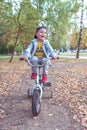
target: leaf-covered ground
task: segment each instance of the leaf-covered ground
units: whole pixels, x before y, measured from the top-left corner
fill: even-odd
[[[20,76],[24,74],[27,69],[29,69],[29,67],[23,62],[21,62],[17,59],[13,60],[13,62],[11,63],[9,63],[9,59],[2,59],[4,60],[0,60],[0,98],[2,99],[4,97],[8,96],[9,93],[14,87],[17,83],[15,83],[19,80],[21,80],[20,77]],[[0,109],[0,118],[3,118],[5,115],[5,113],[3,109]],[[0,106],[2,108],[1,106],[3,105],[1,103]]]
[[[53,63],[53,67],[49,69],[49,74],[52,82],[53,94],[53,98],[54,99],[50,100],[52,104],[59,105],[63,106],[68,107],[73,114],[73,119],[77,121],[83,126],[84,126],[84,130],[87,128],[87,61],[83,60],[74,60],[76,59],[70,60],[71,59],[67,60],[60,59],[58,60],[52,61]],[[22,82],[21,76],[25,74],[29,68],[29,66],[27,66],[25,62],[20,62],[17,58],[15,61],[14,59],[12,63],[8,63],[8,59],[6,60],[0,60],[0,97],[1,99],[9,95],[9,93],[16,85],[19,80],[21,84]],[[3,104],[0,104],[0,117],[2,120],[5,116],[5,112],[2,108],[1,105]]]
[[[53,102],[57,104],[61,103],[60,104],[62,105],[67,106],[70,108],[71,112],[73,112],[74,113],[73,118],[74,119],[81,123],[81,124],[87,128],[87,62],[83,61],[75,60],[70,61],[64,60],[62,60],[56,63],[58,64],[55,65],[55,69],[53,69],[53,72],[51,70],[51,74],[52,72],[53,74],[55,79],[55,86],[54,84],[55,90],[55,98]]]

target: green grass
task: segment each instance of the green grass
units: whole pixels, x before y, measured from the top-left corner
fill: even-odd
[[[0,56],[9,56],[11,55],[5,54],[0,54]]]
[[[61,56],[76,56],[76,53],[60,53]],[[79,53],[79,56],[87,56],[87,53]]]

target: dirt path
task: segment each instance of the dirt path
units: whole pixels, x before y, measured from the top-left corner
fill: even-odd
[[[73,62],[72,64],[64,61],[64,65],[61,61],[57,64],[54,63],[55,68],[50,68],[49,80],[53,81],[52,82],[52,86],[50,87],[52,88],[48,88],[48,92],[49,92],[49,89],[52,90],[53,90],[54,96],[52,99],[48,98],[50,93],[45,93],[43,96],[42,107],[39,117],[34,117],[32,116],[31,105],[31,100],[28,99],[27,92],[27,91],[30,86],[31,88],[34,83],[33,81],[29,80],[30,74],[30,70],[29,72],[27,71],[19,78],[21,79],[17,81],[13,89],[9,92],[8,96],[2,96],[0,100],[1,104],[2,112],[3,118],[0,119],[0,130],[86,130],[86,127],[85,127],[78,121],[73,118],[75,113],[74,112],[72,108],[75,106],[71,107],[68,105],[72,104],[72,101],[69,100],[71,99],[65,98],[69,96],[68,93],[69,93],[67,89],[69,89],[70,88],[66,88],[66,81],[68,82],[67,78],[66,71],[68,72],[71,67],[78,63]],[[82,63],[80,63],[80,68],[82,68]],[[60,90],[65,88],[66,90],[61,91],[63,90]],[[74,78],[76,75],[75,73]],[[56,67],[56,72],[55,70]],[[80,73],[82,72],[81,70]]]

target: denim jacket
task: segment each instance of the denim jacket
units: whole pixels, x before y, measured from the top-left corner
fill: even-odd
[[[28,47],[24,52],[24,55],[29,57],[30,58],[34,56],[38,46],[38,40],[37,39],[33,39],[29,46]],[[53,49],[51,45],[50,45],[48,40],[45,40],[43,44],[43,50],[44,52],[46,57],[49,58],[49,56],[52,57],[55,55],[55,51]]]

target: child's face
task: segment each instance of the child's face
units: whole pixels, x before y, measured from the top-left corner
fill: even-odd
[[[46,29],[42,28],[40,29],[39,29],[37,33],[36,34],[36,35],[38,39],[39,40],[43,42],[45,40],[47,33],[46,34]]]

